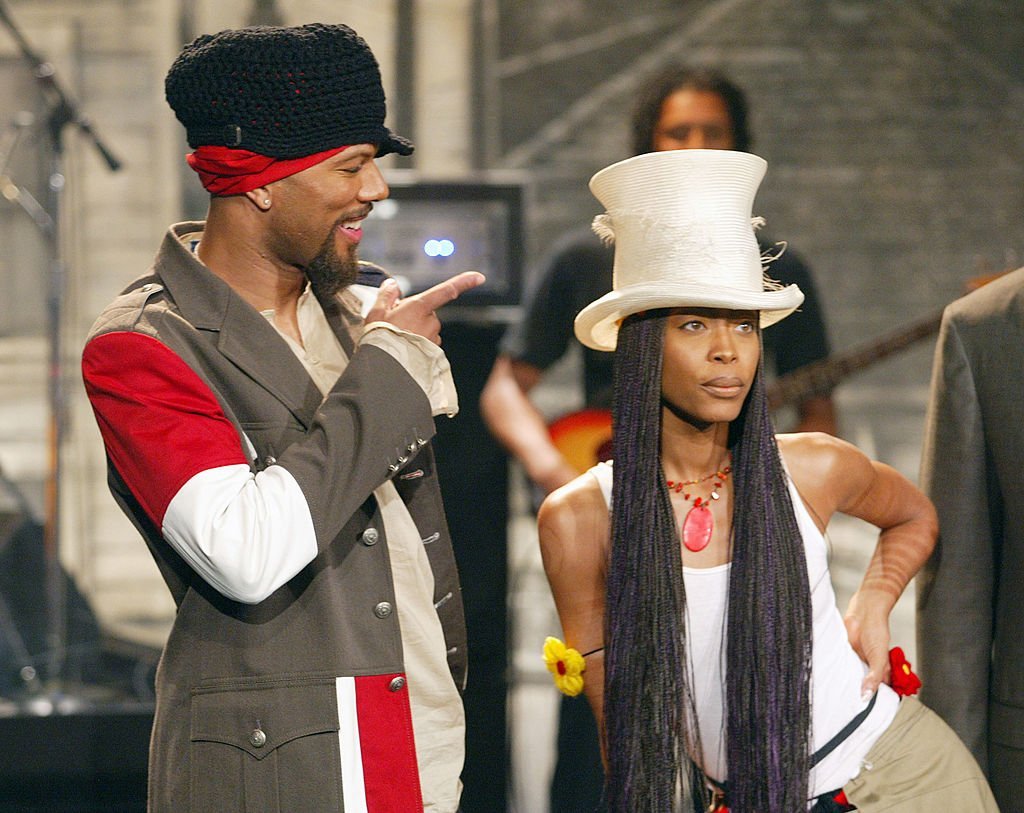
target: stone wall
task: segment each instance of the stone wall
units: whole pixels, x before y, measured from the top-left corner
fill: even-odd
[[[161,94],[163,71],[173,51],[175,23],[170,5],[108,0],[104,2],[14,2],[6,5],[32,50],[54,64],[58,80],[122,167],[114,173],[76,126],[63,129],[63,166],[66,182],[60,198],[60,263],[63,283],[53,287],[49,246],[36,266],[4,267],[3,274],[17,273],[33,280],[37,297],[26,297],[25,308],[40,313],[32,325],[2,339],[19,347],[19,352],[2,354],[19,380],[18,420],[0,429],[0,462],[16,479],[42,520],[51,518],[41,486],[50,473],[51,419],[59,412],[62,419],[59,547],[63,563],[93,600],[94,608],[103,620],[138,619],[144,629],[152,618],[166,619],[172,608],[144,546],[138,544],[136,531],[117,513],[106,490],[102,446],[81,390],[78,362],[83,336],[100,309],[124,283],[146,269],[164,222],[173,220],[180,198],[179,174],[173,166],[178,146]],[[38,87],[31,81],[23,85],[17,108],[37,111],[31,139],[20,145],[11,169],[37,163],[48,173],[53,152],[45,125],[51,102],[40,97]],[[11,73],[23,64],[12,38],[1,34],[0,51]],[[50,379],[47,361],[55,334],[60,336],[60,374]],[[60,331],[45,306],[48,290],[59,291]],[[56,409],[47,388],[57,380],[63,409]],[[31,241],[31,225],[20,217],[21,240]]]
[[[491,114],[503,117],[502,139],[492,145],[491,161],[529,171],[535,183],[531,254],[534,258],[565,228],[587,222],[598,206],[585,187],[595,170],[629,155],[627,123],[638,86],[649,73],[672,61],[706,63],[724,70],[749,94],[755,149],[770,165],[755,206],[774,238],[786,240],[816,271],[835,349],[843,350],[880,337],[960,296],[968,279],[1024,265],[1024,69],[1018,55],[1024,50],[1024,16],[1011,0],[819,0],[797,4],[784,0],[736,0],[616,3],[504,0],[501,7],[496,96],[489,99]],[[916,472],[933,342],[926,341],[849,379],[838,392],[844,434],[913,476]]]
[[[532,180],[527,248],[533,259],[565,228],[587,221],[597,208],[584,185],[591,172],[628,154],[626,122],[638,82],[650,71],[672,59],[708,62],[726,70],[750,93],[757,150],[770,164],[757,204],[775,238],[788,240],[816,271],[836,349],[848,348],[943,306],[974,276],[1024,264],[1024,23],[1015,0],[814,0],[638,0],[627,5],[606,0],[420,0],[414,3],[414,137],[421,149],[408,165],[432,177],[462,175],[472,167],[523,170]],[[111,173],[85,138],[69,134],[62,234],[67,270],[62,328],[68,401],[61,531],[64,560],[109,620],[138,631],[160,627],[171,608],[146,551],[107,495],[99,437],[78,383],[77,358],[83,336],[99,310],[124,283],[145,270],[166,225],[201,205],[193,179],[182,167],[183,138],[162,97],[162,76],[186,35],[244,24],[256,4],[249,0],[12,0],[6,4],[32,44],[54,64],[124,168]],[[1,380],[18,380],[17,390],[1,391],[0,465],[17,479],[40,510],[47,463],[45,261],[30,221],[5,199],[3,209],[0,302]],[[916,471],[932,344],[928,341],[849,380],[838,392],[844,434],[913,476]],[[389,92],[399,83],[396,20],[400,3],[281,0],[275,5],[284,22],[347,21],[368,39],[378,56]],[[0,70],[19,79],[1,94],[0,129],[22,108],[42,114],[11,39],[0,29]],[[45,166],[45,132],[37,128],[11,164],[42,195],[38,175]],[[556,385],[548,397],[561,404],[570,396]]]

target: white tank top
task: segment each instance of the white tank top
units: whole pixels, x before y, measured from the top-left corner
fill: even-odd
[[[827,545],[791,480],[787,479],[796,517],[804,541],[812,603],[813,638],[811,704],[812,720],[811,754],[829,741],[870,702],[861,698],[861,683],[868,668],[851,647],[830,579]],[[686,606],[687,645],[703,755],[691,755],[709,778],[721,781],[728,780],[725,734],[725,632],[726,604],[731,563],[709,568],[684,567]],[[863,758],[894,717],[900,700],[890,686],[882,683],[872,712],[842,743],[810,771],[809,788],[812,797],[840,788],[859,772]],[[611,506],[612,465],[603,463],[589,470],[597,480],[607,503]]]

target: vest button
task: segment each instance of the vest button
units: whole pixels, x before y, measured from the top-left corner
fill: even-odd
[[[375,528],[372,527],[365,529],[361,535],[361,540],[364,545],[369,546],[375,545],[379,540],[379,531]]]
[[[389,691],[394,692],[398,692],[405,686],[406,680],[403,676],[397,676],[391,680],[388,687]]]
[[[374,613],[378,618],[383,619],[389,617],[392,613],[392,605],[388,602],[384,601],[377,604],[374,608]]]
[[[252,746],[256,748],[260,748],[264,746],[267,740],[265,732],[258,728],[253,730],[249,736],[249,741]]]

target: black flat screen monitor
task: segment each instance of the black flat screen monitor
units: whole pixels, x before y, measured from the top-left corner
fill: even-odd
[[[480,270],[486,277],[486,282],[462,295],[452,306],[513,306],[519,304],[521,293],[523,188],[521,183],[444,181],[404,182],[388,176],[391,193],[388,199],[375,203],[373,213],[365,220],[359,252],[361,258],[378,264],[397,279],[405,295],[418,293],[463,271]]]

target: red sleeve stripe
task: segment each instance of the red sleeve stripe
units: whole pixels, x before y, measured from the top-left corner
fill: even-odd
[[[316,536],[306,497],[292,475],[281,466],[272,466],[255,476],[243,452],[239,434],[222,411],[212,392],[190,367],[158,340],[140,334],[114,333],[99,337],[88,344],[82,359],[86,386],[112,463],[165,538],[196,572],[226,597],[245,603],[258,603],[288,581],[318,554]]]
[[[240,464],[248,466],[237,431],[228,420],[211,390],[190,367],[160,341],[140,333],[116,332],[97,337],[88,343],[83,354],[83,374],[86,390],[95,413],[108,454],[114,466],[157,527],[163,526],[164,512],[173,497],[196,473],[220,466]]]

